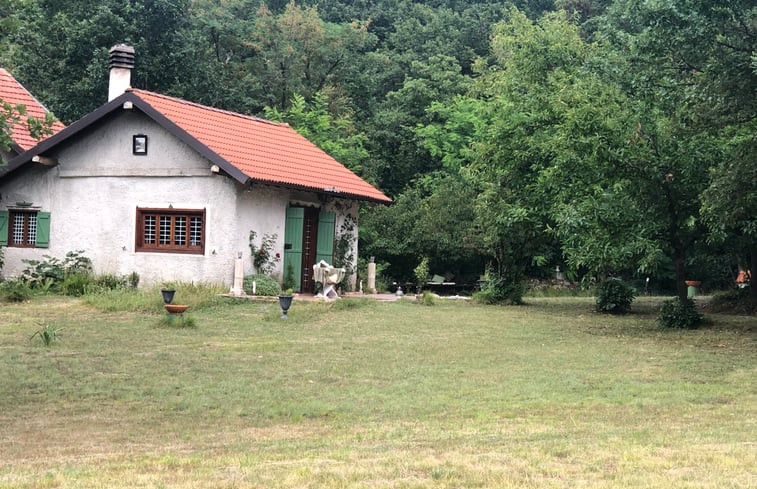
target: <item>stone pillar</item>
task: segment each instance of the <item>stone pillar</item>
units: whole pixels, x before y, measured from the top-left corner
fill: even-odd
[[[367,289],[369,293],[376,293],[375,280],[376,282],[376,265],[374,261],[374,257],[371,257],[368,266]]]
[[[235,260],[234,277],[234,284],[232,290],[232,294],[238,296],[244,295],[243,283],[244,273],[243,261],[242,257],[242,253],[240,252],[237,259]]]

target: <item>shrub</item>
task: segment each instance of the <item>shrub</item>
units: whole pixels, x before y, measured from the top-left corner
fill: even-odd
[[[708,305],[708,310],[717,313],[742,314],[752,314],[757,313],[757,303],[752,301],[750,294],[750,286],[742,288],[735,288],[725,291],[719,292],[713,295],[712,299]]]
[[[128,276],[120,276],[113,274],[104,274],[98,276],[94,278],[94,285],[102,290],[117,290],[126,288],[128,283]]]
[[[291,260],[287,265],[283,281],[282,288],[287,289],[294,289],[296,286],[296,281],[295,277],[294,268]]]
[[[420,294],[422,290],[424,285],[428,279],[429,271],[429,261],[428,257],[423,257],[419,264],[414,270],[414,275],[416,280],[417,288],[417,293]]]
[[[131,272],[127,277],[128,284],[130,288],[135,289],[138,287],[140,280],[140,275],[136,272]]]
[[[244,276],[243,287],[245,294],[252,295],[252,286],[253,280],[256,284],[256,295],[267,296],[278,296],[281,291],[281,287],[275,279],[269,276],[260,274],[256,274],[252,275]]]
[[[603,282],[597,287],[596,308],[598,312],[614,314],[626,314],[630,309],[635,296],[635,290],[624,282],[618,279],[610,279]]]
[[[22,276],[31,288],[39,288],[45,283],[49,285],[59,283],[63,281],[65,273],[61,261],[54,257],[43,255],[44,260],[21,260],[28,266],[22,271]]]
[[[46,290],[52,287],[56,288],[61,285],[67,276],[72,275],[90,275],[92,271],[92,264],[91,260],[83,255],[83,250],[68,252],[63,260],[47,255],[43,255],[44,260],[23,260],[28,266],[22,273],[23,278],[27,281],[30,287],[34,288],[38,288]]]
[[[700,325],[703,320],[703,316],[696,309],[694,301],[689,299],[681,303],[678,298],[664,302],[660,308],[658,315],[658,322],[663,326],[668,328],[695,329]]]
[[[473,296],[476,301],[486,304],[511,304],[518,305],[523,303],[522,299],[525,289],[525,285],[520,281],[514,281],[504,276],[500,276],[494,275],[483,285],[480,291],[476,292]]]
[[[435,305],[435,297],[432,292],[428,290],[423,290],[417,302],[418,304],[426,306],[431,306]]]
[[[0,282],[0,295],[6,302],[22,302],[28,300],[31,296],[31,291],[27,284],[21,279],[15,278]]]
[[[94,282],[92,276],[86,273],[73,273],[65,277],[60,287],[61,293],[65,295],[79,297],[84,295],[93,288]]]

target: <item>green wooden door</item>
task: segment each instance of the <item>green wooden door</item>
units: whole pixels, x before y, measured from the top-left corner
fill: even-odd
[[[335,216],[334,212],[322,211],[319,214],[317,233],[316,256],[316,264],[322,260],[333,266],[334,239],[335,225]]]
[[[303,236],[304,208],[300,207],[291,207],[286,209],[284,259],[284,276],[285,278],[291,265],[294,275],[295,290],[301,291],[302,271],[302,250]]]

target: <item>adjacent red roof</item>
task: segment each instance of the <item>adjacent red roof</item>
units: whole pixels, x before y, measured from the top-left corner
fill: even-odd
[[[381,202],[392,202],[387,196],[359,177],[286,124],[273,122],[205,106],[143,90],[131,89],[129,91],[252,180],[356,197]]]
[[[43,119],[48,112],[42,104],[31,95],[7,70],[0,68],[0,100],[14,105],[21,104],[25,106],[28,116],[32,116],[39,119]],[[22,120],[14,124],[11,136],[12,140],[23,150],[27,150],[36,145],[40,141],[33,138],[26,127],[25,118],[22,118]],[[56,121],[51,128],[54,134],[65,128],[61,122]]]

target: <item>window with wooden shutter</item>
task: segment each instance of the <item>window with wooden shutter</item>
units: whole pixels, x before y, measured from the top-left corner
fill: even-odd
[[[34,209],[10,209],[0,211],[0,246],[19,247],[33,247],[48,248],[50,239],[50,213],[41,211]]]

